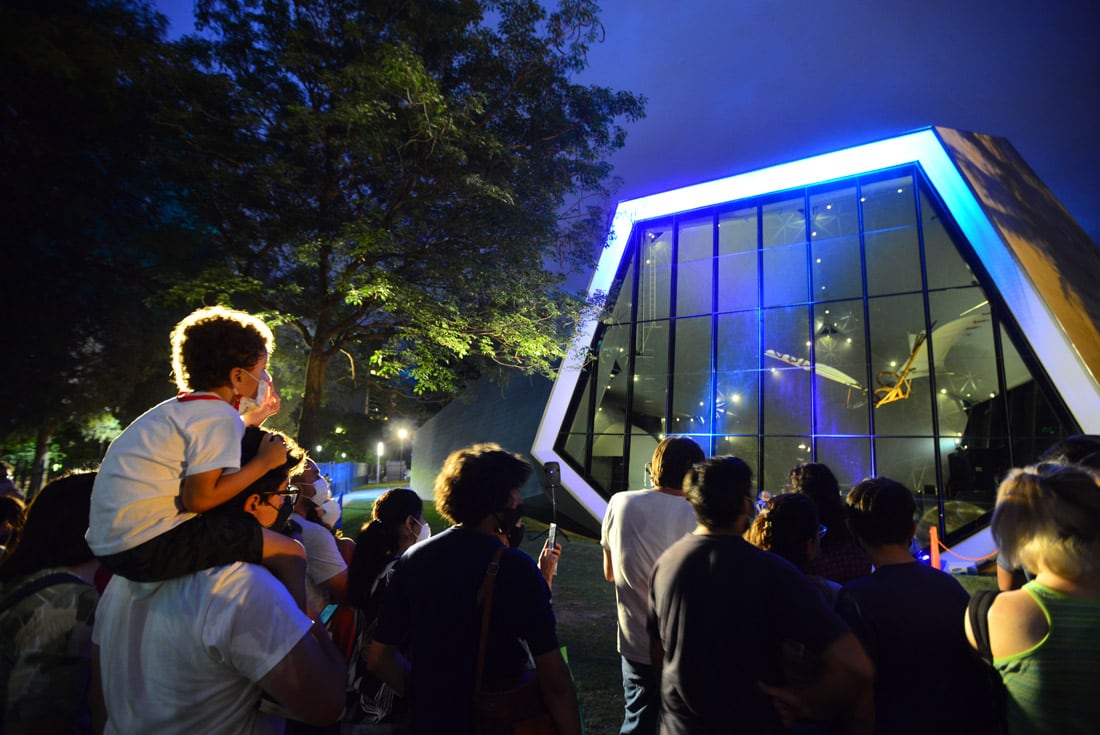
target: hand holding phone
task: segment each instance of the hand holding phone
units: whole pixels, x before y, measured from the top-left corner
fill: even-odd
[[[556,545],[557,525],[555,522],[550,522],[548,530],[548,544],[551,549]]]

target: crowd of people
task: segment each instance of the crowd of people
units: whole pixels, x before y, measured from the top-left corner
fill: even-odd
[[[1019,589],[1000,575],[1003,592],[981,606],[953,576],[922,563],[916,556],[917,507],[911,490],[887,477],[865,478],[844,494],[829,467],[816,462],[793,467],[784,493],[754,495],[751,468],[731,455],[698,461],[701,451],[685,436],[665,439],[650,462],[655,488],[613,495],[602,528],[606,578],[616,585],[625,706],[621,733],[878,733],[882,734],[1091,733],[1100,721],[1100,702],[1093,694],[1100,657],[1100,478],[1089,452],[1100,450],[1100,438],[1075,436],[1051,446],[1036,465],[1011,471],[999,486],[991,524],[1001,566],[1029,579]],[[672,523],[686,524],[670,497],[693,510],[695,527],[684,535],[667,530]]]
[[[451,526],[433,536],[419,495],[406,487],[385,491],[353,540],[334,530],[340,511],[318,466],[291,437],[261,426],[280,406],[267,364],[275,343],[267,326],[250,314],[214,306],[188,315],[172,333],[172,366],[180,393],[141,415],[111,444],[98,469],[50,481],[27,505],[17,492],[0,492],[0,731],[7,733],[284,733],[301,735],[513,732],[506,711],[524,696],[525,718],[561,735],[583,732],[576,690],[557,633],[551,590],[561,546],[547,541],[536,559],[517,548],[524,536],[522,491],[533,471],[527,460],[494,444],[475,444],[451,453],[435,479],[434,505]],[[915,557],[916,505],[909,489],[886,477],[868,478],[845,490],[825,464],[808,462],[792,469],[783,493],[757,495],[750,465],[734,456],[710,457],[688,436],[660,441],[648,466],[653,488],[615,493],[608,504],[601,531],[604,577],[615,586],[624,711],[621,733],[1011,733],[1086,733],[1100,720],[1100,700],[1092,695],[1100,654],[1100,482],[1090,455],[1100,443],[1078,436],[1052,447],[1036,465],[1010,471],[998,489],[991,530],[1000,547],[1001,593],[973,598],[957,580]]]

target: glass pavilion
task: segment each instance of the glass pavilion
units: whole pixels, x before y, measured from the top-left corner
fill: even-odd
[[[791,466],[812,460],[829,464],[845,487],[873,474],[892,477],[913,489],[922,513],[921,542],[934,523],[951,544],[981,527],[1000,479],[1011,466],[1026,464],[1057,439],[1073,433],[1100,433],[1100,337],[1097,328],[1100,252],[1005,140],[943,128],[929,128],[879,142],[619,204],[609,242],[589,290],[608,295],[605,318],[581,328],[551,394],[531,453],[542,462],[559,461],[563,485],[598,525],[611,493],[648,486],[645,468],[657,443],[667,435],[691,435],[709,455],[736,454],[754,467],[759,491],[781,492]]]

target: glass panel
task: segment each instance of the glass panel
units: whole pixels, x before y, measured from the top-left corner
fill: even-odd
[[[993,414],[986,410],[980,410],[974,415],[983,417],[970,426],[971,409],[986,403],[998,392],[997,367],[990,307],[981,289],[974,287],[930,293],[929,300],[931,318],[934,326],[929,344],[934,361],[940,434],[946,437],[961,438],[964,433],[977,429],[981,437],[1004,434],[1003,412],[997,412],[997,425],[988,425]]]
[[[878,435],[932,436],[931,400],[928,381],[928,353],[920,337],[924,330],[923,305],[920,294],[872,299],[868,302],[871,345],[871,367],[875,377],[872,397],[874,404],[874,431]]]
[[[646,464],[650,462],[654,451],[664,435],[652,435],[635,429],[631,435],[630,456],[628,463],[628,487],[632,489],[647,488],[654,486],[651,478],[646,470]]]
[[[722,314],[717,317],[717,368],[718,372],[715,401],[716,431],[722,433],[756,433],[758,429],[758,405],[760,372],[759,319],[757,311]]]
[[[672,232],[668,226],[655,226],[645,228],[641,242],[641,257],[638,288],[638,320],[646,320],[669,317],[670,291],[672,272],[671,262],[672,254]]]
[[[763,251],[763,306],[777,306],[803,302],[807,301],[806,246],[802,245],[770,248]]]
[[[827,465],[837,478],[842,493],[846,493],[856,482],[871,475],[871,463],[870,458],[871,442],[870,438],[824,438],[820,437],[815,440],[817,461]]]
[[[865,243],[868,295],[874,295],[920,291],[922,287],[917,231],[915,227],[871,233],[865,235]]]
[[[763,311],[765,356],[770,358],[766,363],[769,373],[763,381],[764,395],[764,433],[769,434],[810,434],[811,376],[809,370],[809,309],[805,307],[791,307],[782,309],[771,309]]]
[[[944,225],[944,214],[925,192],[921,191],[920,196],[925,258],[925,265],[929,289],[935,289],[978,284],[977,280],[961,256],[957,247]]]
[[[585,435],[592,421],[589,404],[591,381],[596,366],[592,365],[584,374],[580,381],[582,388],[579,401],[576,405],[575,413],[570,425],[569,434],[565,435],[564,453],[572,459],[578,466],[583,466],[585,457]]]
[[[622,324],[629,323],[631,318],[634,267],[632,262],[628,266],[625,273],[620,290],[617,295],[613,293],[610,297],[615,299],[611,306],[611,322],[618,324]]]
[[[727,436],[718,437],[714,449],[714,456],[735,456],[746,462],[753,471],[753,476],[756,486],[760,487],[759,462],[759,441],[757,436]]]
[[[759,312],[755,311],[729,313],[717,316],[717,367],[719,371],[742,370],[758,370],[760,365],[759,326]]]
[[[713,414],[711,395],[711,316],[675,320],[676,344],[674,368],[672,414],[675,419],[680,421],[679,428],[670,429],[675,431],[695,433],[705,432],[710,434]]]
[[[982,437],[981,441],[973,444],[964,439],[944,438],[940,441],[945,489],[945,515],[948,521],[948,531],[952,530],[950,516],[968,516],[965,520],[960,519],[956,526],[961,525],[993,507],[997,486],[1012,466],[1008,444],[1004,437]]]
[[[913,190],[913,180],[910,174],[899,176],[892,176],[879,180],[863,180],[861,187],[861,206],[863,214],[863,226],[866,233],[901,227],[911,227],[916,224],[915,201]]]
[[[622,458],[624,449],[623,433],[597,433],[594,437],[593,442],[591,466],[591,480],[607,494],[629,488],[623,469],[623,462]],[[620,422],[616,426],[621,430],[624,425]]]
[[[611,326],[606,329],[601,343],[596,365],[596,376],[593,388],[596,392],[597,413],[594,419],[595,431],[602,431],[610,423],[624,424],[627,394],[630,377],[629,353],[627,349],[630,336],[630,326],[625,324]],[[580,427],[575,426],[574,430],[581,431]]]
[[[790,470],[799,464],[811,461],[811,440],[807,437],[764,437],[764,453],[763,482],[758,478],[757,484],[759,489],[774,494],[782,493],[785,489]]]
[[[728,212],[721,213],[718,219],[719,235],[719,255],[756,251],[758,248],[757,217],[757,208],[754,206]]]
[[[868,294],[873,295],[920,290],[922,285],[912,176],[906,175],[863,183],[861,190],[861,203],[863,219]]]
[[[763,304],[767,306],[784,305],[806,301],[808,284],[804,202],[802,197],[767,205],[763,209]]]
[[[1056,406],[1033,379],[1009,335],[1002,327],[1001,332],[1001,343],[1007,392],[1003,396],[1012,438],[1011,450],[1013,463],[1018,466],[1035,462],[1043,451],[1062,438],[1080,432],[1080,428],[1073,423],[1066,423],[1061,409]]]
[[[824,300],[861,297],[863,292],[861,261],[859,246],[858,209],[855,186],[838,190],[813,194],[810,198],[811,224],[811,266],[813,278],[811,296],[813,300]]]
[[[761,372],[757,370],[720,373],[717,376],[717,384],[714,407],[715,413],[715,433],[754,434],[758,432],[759,416],[759,395]]]
[[[708,216],[704,218],[698,218],[679,224],[677,282],[677,316],[707,313],[711,313],[713,268],[713,218]]]
[[[921,521],[918,528],[918,544],[928,546],[928,525],[937,523],[938,507],[935,497],[935,465],[934,442],[932,438],[912,439],[888,439],[876,438],[874,442],[875,456],[875,475],[882,477],[887,477],[901,483],[911,491],[917,504],[917,513]]]
[[[726,311],[738,308],[756,307],[759,303],[757,232],[756,208],[749,208],[719,215],[719,274],[718,311]]]
[[[815,434],[868,434],[870,430],[866,377],[866,345],[863,314],[863,301],[836,302],[817,306],[814,311],[815,359]]]
[[[631,425],[654,435],[665,432],[665,419],[668,373],[669,325],[667,321],[641,323],[637,325],[636,373],[633,377],[633,414],[631,418]]]

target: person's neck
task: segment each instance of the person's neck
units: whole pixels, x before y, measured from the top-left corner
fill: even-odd
[[[740,516],[732,525],[723,527],[709,528],[700,523],[696,527],[692,533],[695,535],[714,536],[743,536],[748,524],[747,520],[744,516]]]
[[[1055,573],[1042,566],[1034,578],[1035,582],[1042,585],[1075,598],[1093,600],[1100,599],[1100,572],[1093,572],[1075,579],[1070,579]]]
[[[867,553],[875,569],[886,566],[913,563],[917,561],[910,552],[908,543],[903,545],[899,544],[886,544],[879,546],[861,545]]]
[[[680,497],[684,497],[684,491],[681,489],[677,489],[661,486],[653,488],[654,491],[669,495]]]

